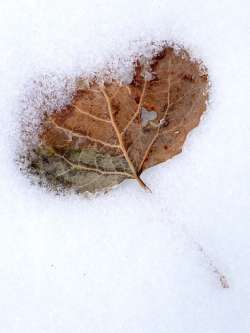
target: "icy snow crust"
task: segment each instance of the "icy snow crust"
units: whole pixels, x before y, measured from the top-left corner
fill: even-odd
[[[0,140],[0,297],[0,332],[60,332],[198,333],[248,333],[250,325],[250,294],[249,287],[250,265],[250,178],[250,119],[249,114],[250,94],[249,38],[250,26],[249,19],[250,5],[248,1],[177,1],[122,1],[65,1],[32,1],[10,0],[0,2],[0,101],[1,105]],[[208,68],[211,81],[211,103],[199,127],[191,133],[181,154],[171,160],[145,172],[142,177],[153,190],[152,194],[144,193],[133,180],[125,182],[114,191],[91,200],[76,196],[56,196],[30,184],[18,169],[15,160],[19,140],[18,136],[21,106],[33,80],[46,75],[50,76],[49,90],[59,94],[65,82],[60,78],[78,75],[80,73],[92,74],[110,64],[124,74],[133,54],[140,53],[151,41],[172,40],[188,48],[194,56],[202,59]],[[215,267],[227,277],[230,289],[222,289]]]

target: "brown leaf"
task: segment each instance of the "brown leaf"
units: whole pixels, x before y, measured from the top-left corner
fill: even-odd
[[[181,151],[185,139],[189,131],[198,125],[201,116],[205,109],[208,95],[208,83],[207,74],[197,61],[193,61],[185,50],[176,53],[172,47],[165,47],[161,52],[151,59],[139,59],[135,65],[134,78],[130,84],[123,84],[117,81],[105,82],[101,84],[95,79],[87,86],[83,85],[80,79],[71,103],[62,109],[47,116],[42,126],[39,146],[29,153],[30,168],[33,172],[53,186],[72,189],[78,192],[95,192],[107,189],[127,179],[135,179],[143,188],[148,189],[140,175],[145,169],[167,160]]]

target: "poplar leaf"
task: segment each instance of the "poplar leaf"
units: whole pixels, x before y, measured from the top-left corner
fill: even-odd
[[[134,75],[132,80],[128,85],[114,80],[101,83],[94,79],[85,86],[80,78],[71,102],[61,109],[51,113],[47,116],[41,126],[38,146],[29,153],[30,170],[53,188],[71,189],[77,192],[96,192],[109,189],[127,179],[132,179],[145,189],[149,189],[141,177],[144,170],[169,159],[180,152],[187,135],[199,123],[201,115],[205,111],[208,95],[208,80],[206,71],[199,62],[193,60],[185,50],[176,51],[170,47],[166,47],[151,59],[139,58],[134,67]]]

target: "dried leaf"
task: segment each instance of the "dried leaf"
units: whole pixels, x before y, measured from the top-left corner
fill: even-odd
[[[172,47],[165,47],[162,52],[151,59],[139,59],[135,65],[134,77],[130,84],[124,84],[114,80],[102,83],[95,80],[86,85],[80,79],[71,103],[65,107],[45,117],[39,138],[40,144],[29,154],[30,166],[31,171],[55,187],[68,188],[80,192],[95,192],[108,189],[126,179],[135,179],[143,188],[148,189],[140,176],[144,170],[168,159],[180,152],[188,132],[198,125],[201,115],[205,111],[208,92],[208,81],[206,72],[197,61],[193,61],[184,49],[176,53]]]

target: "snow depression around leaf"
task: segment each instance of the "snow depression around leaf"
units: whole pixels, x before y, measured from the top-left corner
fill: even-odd
[[[127,179],[133,179],[144,188],[149,189],[140,176],[144,170],[167,160],[180,152],[186,137],[190,130],[199,124],[201,115],[205,111],[208,95],[208,79],[206,71],[200,62],[192,59],[185,49],[177,50],[166,45],[162,50],[150,58],[140,57],[135,61],[133,77],[129,84],[116,79],[110,79],[100,82],[97,77],[90,80],[78,78],[76,86],[72,99],[66,106],[44,113],[36,143],[30,146],[23,158],[27,170],[39,180],[40,184],[45,184],[52,189],[56,190],[60,189],[94,193],[109,189]]]

